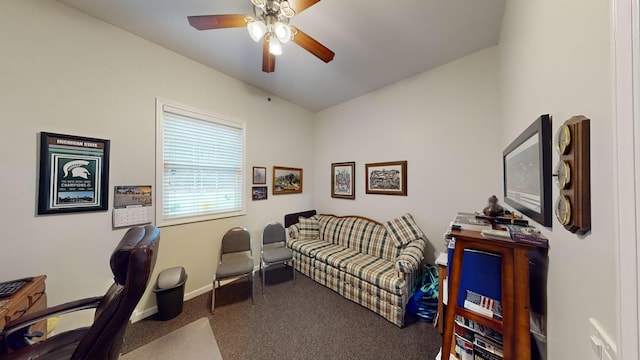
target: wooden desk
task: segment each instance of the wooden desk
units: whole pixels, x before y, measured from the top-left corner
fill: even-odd
[[[6,324],[23,316],[47,308],[45,283],[46,275],[42,275],[33,278],[30,282],[25,285],[17,292],[8,298],[0,299],[0,331],[3,330]],[[32,327],[30,332],[40,331],[45,335],[34,340],[39,341],[46,339],[47,329],[47,322],[45,320],[36,324]]]
[[[443,287],[444,280],[447,275],[447,267],[442,265],[438,264],[438,281],[439,285],[438,308],[438,332],[442,335],[444,331],[445,315],[444,317],[445,307],[443,301],[444,300],[443,295],[444,290]]]
[[[536,249],[532,246],[518,243],[484,239],[479,232],[462,230],[463,231],[451,231],[451,236],[456,238],[456,242],[450,271],[448,304],[445,319],[442,354],[454,353],[454,323],[456,314],[499,331],[503,333],[503,352],[505,360],[530,360],[531,356],[529,304],[530,300],[529,275],[529,252]],[[457,306],[461,271],[463,263],[464,249],[472,249],[501,254],[502,321],[486,317]]]

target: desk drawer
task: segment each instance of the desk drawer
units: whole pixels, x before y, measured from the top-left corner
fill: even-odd
[[[5,317],[6,322],[8,323],[21,317],[29,310],[30,306],[29,297],[24,297],[11,302],[10,307],[7,308],[8,311]]]

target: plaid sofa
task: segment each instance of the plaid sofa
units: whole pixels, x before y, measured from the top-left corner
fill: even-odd
[[[317,215],[307,220],[300,217],[300,223],[290,226],[287,246],[293,250],[296,269],[317,282],[334,290],[346,298],[364,306],[382,316],[399,327],[403,327],[406,307],[424,252],[426,237],[413,221],[412,216],[408,214],[400,218],[381,224],[368,219],[357,217],[338,217],[331,215]]]

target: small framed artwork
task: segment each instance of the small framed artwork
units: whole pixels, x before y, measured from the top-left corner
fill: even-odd
[[[331,165],[332,169],[331,174],[332,174],[331,183],[331,197],[336,198],[348,199],[355,200],[355,162],[346,162],[344,163],[334,163]]]
[[[272,191],[273,195],[302,193],[303,189],[303,169],[299,168],[279,167],[275,166],[273,169],[273,189]]]
[[[366,172],[366,194],[372,194],[394,195],[403,196],[407,196],[407,161],[399,161],[395,162],[375,163],[365,164]]]
[[[266,184],[266,167],[253,167],[253,184]]]
[[[41,132],[40,141],[38,215],[93,211],[108,211],[109,150],[111,145],[109,140]]]
[[[252,199],[253,201],[262,200],[267,200],[268,198],[268,187],[266,186],[255,186],[253,187],[252,188]]]

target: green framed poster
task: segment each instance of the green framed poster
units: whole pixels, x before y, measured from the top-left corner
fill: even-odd
[[[108,210],[109,149],[111,144],[109,140],[41,132],[40,141],[40,157],[39,178],[38,215],[50,214]]]

